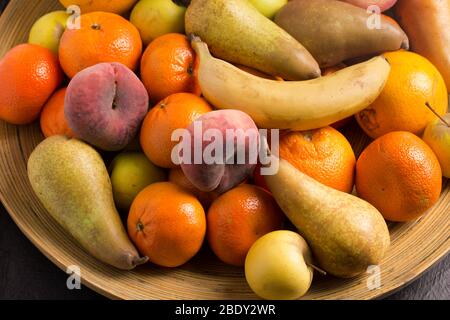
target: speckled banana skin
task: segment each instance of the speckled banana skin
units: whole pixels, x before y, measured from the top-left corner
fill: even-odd
[[[370,105],[379,96],[385,85],[389,75],[391,67],[385,58],[380,56],[359,64],[346,68],[328,76],[307,81],[278,81],[261,78],[243,71],[227,62],[212,57],[208,50],[208,46],[198,38],[193,37],[192,45],[200,59],[198,78],[204,97],[218,109],[237,109],[249,114],[260,128],[270,128],[300,130],[310,130],[326,126],[358,113]]]

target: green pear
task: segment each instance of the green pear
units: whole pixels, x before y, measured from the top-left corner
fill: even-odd
[[[43,46],[58,54],[60,39],[66,28],[67,20],[69,19],[69,15],[64,11],[55,11],[47,14],[38,19],[34,24],[31,29],[29,36],[29,43]]]
[[[93,148],[81,141],[61,136],[53,136],[43,141],[32,153],[28,161],[28,176],[33,189],[45,208],[62,227],[75,238],[82,247],[97,259],[120,269],[129,270],[147,261],[147,258],[141,258],[127,236],[114,203],[111,184],[107,170],[101,157]]]
[[[313,278],[312,255],[306,241],[298,234],[291,231],[282,230],[269,233],[258,239],[251,247],[247,255],[245,263],[245,274],[248,284],[259,297],[269,300],[290,300],[297,299],[306,294],[310,287]]]
[[[401,49],[409,49],[408,37],[395,21],[385,15],[371,15],[366,10],[344,2],[335,0],[292,0],[278,12],[275,18],[276,23],[304,45],[318,62],[321,67],[329,67],[334,66],[346,60],[368,56]]]
[[[262,14],[247,0],[193,0],[186,11],[185,26],[187,33],[197,36],[207,43],[212,53],[218,58],[256,69],[275,76],[279,76],[287,80],[302,80],[320,77],[321,72],[318,64],[307,50],[295,39]]]
[[[383,258],[390,243],[390,238],[388,228],[380,212],[369,203],[353,195],[338,191],[322,184],[301,172],[285,160],[279,159],[279,171],[273,175],[264,176],[268,186],[280,207],[306,240],[311,248],[318,266],[333,275],[345,278],[352,277],[367,271],[369,266],[378,264]],[[278,161],[273,155],[271,161]]]

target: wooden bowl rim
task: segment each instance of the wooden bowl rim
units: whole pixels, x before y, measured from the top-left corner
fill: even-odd
[[[443,259],[450,250],[450,239],[447,235],[426,259],[418,261],[411,267],[407,270],[408,275],[403,277],[403,281],[398,281],[382,287],[375,292],[367,291],[367,294],[362,298],[381,298],[389,295],[406,285],[417,278],[425,271],[440,260]],[[0,200],[13,220],[22,232],[45,256],[62,270],[66,271],[67,266],[63,261],[63,256],[51,252],[50,248],[39,238],[40,233],[27,227],[25,221],[13,208],[14,206],[8,197],[9,192],[0,182]],[[105,296],[112,299],[121,299],[128,296],[113,293],[107,290],[100,284],[98,279],[93,274],[82,278],[82,283],[88,287]],[[35,124],[34,127],[20,127],[15,128],[18,141],[11,141],[21,145],[21,140],[20,133],[26,132],[30,131],[32,136],[39,130]],[[18,5],[19,1],[15,0],[11,0],[0,19],[0,27],[6,19],[6,14],[10,15],[13,10],[13,6]],[[55,1],[51,4],[48,3],[52,1],[45,1],[47,2],[35,3],[32,5],[45,7],[47,9],[56,7]],[[0,179],[5,181],[8,176],[7,171],[3,166],[3,162],[0,161],[0,175]],[[76,247],[70,252],[64,253],[59,245],[58,249],[60,253],[73,256],[77,252],[83,249]],[[7,137],[2,134],[0,142],[1,149],[7,149],[4,144],[7,142],[11,143]],[[10,126],[0,121],[0,132],[5,132],[8,130],[12,130]],[[450,185],[446,181],[446,197],[450,197]],[[413,223],[412,228],[416,228],[420,221]],[[26,154],[22,151],[22,157],[26,163]],[[30,23],[26,22],[23,27],[31,27]],[[447,214],[444,212],[434,212],[434,214]],[[448,206],[450,200],[447,200],[444,205]],[[28,212],[33,212],[32,208],[28,208]],[[195,299],[195,297],[188,297],[188,299]],[[8,154],[9,158],[14,154]],[[48,233],[51,230],[44,230]]]

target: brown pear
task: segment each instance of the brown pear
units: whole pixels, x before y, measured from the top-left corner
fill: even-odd
[[[412,50],[430,60],[438,69],[444,78],[447,86],[448,91],[450,94],[450,0],[436,0],[432,1],[426,0],[399,0],[395,7],[395,15],[397,20],[409,36]]]
[[[305,46],[322,67],[334,66],[346,60],[374,55],[390,51],[409,48],[408,37],[394,20],[381,14],[372,14],[363,9],[341,1],[333,0],[293,0],[280,10],[275,17],[275,22]]]

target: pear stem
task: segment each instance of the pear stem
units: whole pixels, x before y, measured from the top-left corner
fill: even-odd
[[[448,127],[450,127],[450,125],[443,117],[439,115],[429,103],[430,102],[426,102],[425,105],[432,111],[434,115],[438,117],[442,123],[443,123]]]
[[[310,267],[321,274],[325,276],[326,274],[327,276],[327,272],[320,268],[312,264],[308,263],[306,263],[308,267],[309,266]]]

